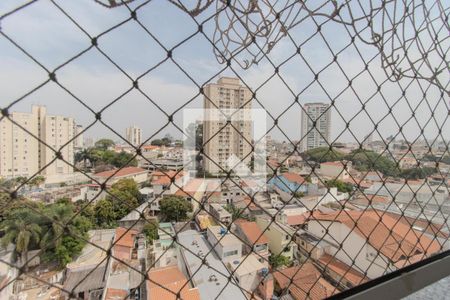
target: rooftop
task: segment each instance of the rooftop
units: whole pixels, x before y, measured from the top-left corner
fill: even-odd
[[[255,273],[263,269],[267,270],[265,265],[258,260],[259,256],[251,252],[248,256],[244,256],[229,263],[230,268],[240,277],[249,274]]]
[[[228,232],[227,229],[221,226],[211,226],[206,230],[211,231],[211,232],[219,242],[220,245],[225,246],[229,246],[238,244],[242,244],[242,243],[235,235]]]
[[[282,176],[288,180],[288,181],[293,182],[299,184],[303,184],[305,181],[305,179],[301,176],[298,174],[290,172],[284,172],[286,173],[282,173]]]
[[[428,256],[439,251],[442,248],[438,241],[429,238],[405,223],[397,221],[402,216],[394,214],[384,214],[383,212],[374,210],[356,211],[345,211],[342,210],[331,213],[323,213],[315,210],[309,220],[339,222],[344,224],[357,234],[368,241],[369,244],[395,263],[400,263],[405,265],[417,260],[417,256]]]
[[[252,222],[241,219],[235,221],[236,226],[237,226],[241,229],[243,233],[247,238],[249,242],[253,245],[267,244],[269,242],[268,238],[264,235],[262,231],[255,222]]]
[[[89,243],[83,248],[82,253],[78,256],[76,260],[68,264],[66,268],[70,269],[90,268],[94,267],[101,262],[104,261],[107,256],[107,252],[112,242],[115,233],[115,229],[103,229],[101,230],[92,230],[88,232],[89,236]]]
[[[189,274],[193,274],[192,281],[199,290],[201,299],[222,299],[245,300],[246,298],[234,279],[230,282],[227,280],[230,274],[224,264],[217,256],[204,236],[200,233],[194,230],[188,230],[178,234],[178,243],[183,247],[180,247],[185,264]],[[201,263],[205,256],[206,264]],[[199,253],[201,255],[195,255]]]
[[[198,289],[190,286],[186,277],[178,268],[176,265],[162,268],[152,269],[148,273],[150,281],[146,281],[147,289],[147,299],[173,300],[178,299],[176,294],[180,293],[181,300],[200,300],[200,295]]]
[[[145,173],[148,171],[146,170],[141,168],[135,167],[125,167],[121,169],[116,169],[108,171],[101,172],[99,173],[95,173],[94,176],[106,178],[112,177],[113,178],[122,177],[135,174]]]
[[[134,248],[134,242],[135,237],[138,233],[136,230],[128,229],[120,227],[117,227],[115,231],[115,236],[114,240],[115,246],[122,246],[130,248]]]
[[[325,254],[320,257],[319,262],[325,267],[333,271],[350,282],[355,286],[363,283],[369,280],[366,276],[360,272],[349,266],[343,262],[333,257],[328,254]]]
[[[338,292],[338,290],[322,277],[320,272],[312,263],[306,262],[300,266],[296,266],[276,271],[272,274],[278,283],[281,289],[289,289],[290,293],[294,299],[299,300],[307,299],[310,300],[317,300],[326,298]],[[309,291],[309,295],[305,294]],[[290,283],[292,278],[292,284]]]

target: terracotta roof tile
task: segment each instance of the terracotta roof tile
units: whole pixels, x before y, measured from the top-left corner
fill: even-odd
[[[273,273],[274,278],[277,282],[281,289],[289,289],[290,292],[293,298],[297,300],[302,300],[306,299],[317,300],[326,298],[338,292],[338,290],[322,277],[320,271],[311,263],[307,262],[302,265],[288,268],[282,270],[278,270]],[[290,282],[292,278],[292,285]]]
[[[374,210],[367,210],[365,211],[339,211],[332,213],[325,214],[318,211],[314,212],[311,219],[326,221],[330,221],[341,222],[365,239],[376,249],[393,262],[395,263],[401,260],[406,260],[418,254],[425,254],[428,256],[439,251],[441,247],[437,241],[430,238],[415,230],[409,225],[397,221],[402,216],[393,214],[384,214],[383,212]]]
[[[187,279],[177,266],[170,266],[167,267],[150,270],[148,274],[150,280],[146,282],[147,288],[147,299],[173,300],[177,299],[177,293],[179,293],[182,300],[200,300],[200,295],[198,289],[190,287]]]
[[[305,179],[301,176],[298,174],[290,172],[284,172],[286,173],[282,173],[282,176],[288,180],[292,182],[294,182],[298,184],[301,184],[305,182]]]
[[[370,280],[360,272],[351,267],[339,260],[333,257],[328,254],[325,254],[320,257],[319,262],[325,267],[333,271],[350,282],[355,286]]]
[[[113,178],[116,177],[121,177],[133,174],[137,174],[147,172],[147,170],[141,168],[135,167],[126,167],[117,171],[117,169],[106,171],[94,174],[94,176],[108,178],[112,176]]]
[[[235,224],[241,229],[243,233],[247,238],[249,242],[253,245],[267,244],[269,241],[268,239],[263,233],[256,223],[257,222],[252,222],[240,219],[237,221],[235,221]]]
[[[116,228],[114,240],[115,245],[127,247],[132,248],[134,247],[134,237],[139,233],[135,230],[131,230],[127,231],[127,229],[121,227],[117,227],[119,228]]]
[[[105,300],[121,300],[128,299],[128,297],[127,297],[129,293],[125,290],[120,289],[108,288],[107,287],[106,292]]]

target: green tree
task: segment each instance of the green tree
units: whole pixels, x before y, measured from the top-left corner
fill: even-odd
[[[240,218],[245,218],[244,213],[244,208],[240,208],[235,206],[236,205],[231,204],[227,204],[225,207],[225,211],[226,210],[230,213],[232,217],[232,221],[233,221]]]
[[[115,154],[110,162],[113,165],[118,168],[126,166],[137,166],[138,163],[137,162],[136,158],[133,158],[133,155],[129,153],[123,151],[119,153],[115,153]]]
[[[34,177],[27,183],[30,185],[35,186],[39,186],[45,182],[45,177],[41,175],[39,175]]]
[[[102,150],[106,150],[111,147],[115,145],[114,141],[110,140],[112,139],[107,139],[103,138],[105,139],[101,139],[95,142],[95,148]]]
[[[423,179],[437,172],[437,168],[423,167],[419,167],[417,168],[407,169],[403,169],[401,172],[400,176],[403,178],[408,179],[414,179],[412,180],[419,179]]]
[[[3,222],[0,228],[6,232],[1,241],[2,246],[5,247],[11,243],[15,244],[15,251],[20,254],[23,262],[26,263],[28,260],[28,254],[31,245],[37,245],[40,240],[41,228],[38,224],[34,223],[32,218],[29,219],[25,218],[20,218],[16,219],[15,218],[11,219],[8,219]],[[28,270],[28,265],[25,265],[26,271]]]
[[[301,154],[304,160],[313,161],[319,163],[331,161],[336,161],[341,160],[344,158],[344,154],[334,149],[330,150],[330,148],[328,147],[319,147],[307,151]]]
[[[394,161],[388,158],[374,152],[373,151],[357,149],[353,151],[348,155],[347,155],[346,159],[352,161],[353,165],[357,170],[362,171],[378,171],[382,173],[387,176],[397,177],[400,173],[400,169],[399,169]]]
[[[113,205],[109,200],[103,199],[99,201],[98,201],[95,206],[94,208],[95,216],[97,223],[98,226],[102,228],[110,228],[115,226],[116,216],[114,210]]]
[[[45,207],[44,212],[46,223],[48,227],[45,233],[42,237],[41,242],[41,246],[51,247],[50,248],[59,246],[61,243],[65,233],[66,233],[66,229],[64,226],[72,217],[74,213],[73,211],[73,207],[64,202],[62,198],[61,202],[50,205]]]
[[[330,188],[332,187],[336,187],[339,192],[344,193],[350,193],[353,189],[353,185],[349,183],[347,183],[337,179],[333,179],[335,180],[329,180],[325,182],[326,186]]]
[[[164,221],[182,221],[187,219],[187,213],[192,211],[192,205],[186,200],[182,197],[176,196],[165,196],[160,202],[160,207],[161,219]]]
[[[141,196],[137,183],[132,179],[122,179],[117,182],[111,186],[110,194],[105,198],[112,203],[115,216],[117,220],[121,219],[129,213],[140,204]]]
[[[157,146],[161,146],[165,143],[160,139],[155,139],[151,141],[151,145]]]
[[[70,235],[65,235],[62,240],[60,246],[56,247],[54,252],[54,256],[58,262],[60,267],[63,268],[69,263],[73,260],[73,258],[79,255],[86,244],[84,240]]]
[[[269,262],[272,267],[272,268],[276,269],[282,266],[288,266],[291,262],[288,257],[284,256],[280,254],[281,255],[274,255],[270,256],[269,261]]]
[[[87,167],[87,163],[88,161],[91,162],[91,157],[90,155],[91,153],[89,149],[82,149],[82,150],[75,153],[75,159],[74,157],[75,163],[82,162],[83,162],[83,168],[86,169]]]
[[[142,232],[144,233],[149,243],[153,244],[153,240],[159,239],[158,238],[158,229],[159,225],[157,221],[155,220],[150,220],[149,222],[144,225],[143,230]]]

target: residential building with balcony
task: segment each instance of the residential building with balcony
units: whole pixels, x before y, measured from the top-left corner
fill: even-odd
[[[269,246],[269,240],[265,234],[261,230],[256,223],[257,222],[252,222],[241,219],[239,219],[234,222],[235,226],[235,232],[244,242],[244,247],[243,254],[245,255],[250,253],[254,253],[257,257],[259,261],[268,267],[269,257],[270,257]]]
[[[17,112],[10,113],[9,118],[3,118],[0,122],[0,176],[8,178],[21,176],[25,177],[29,177],[39,172],[45,176],[55,176],[73,173],[74,151],[75,122],[73,118],[57,115],[48,115],[46,107],[33,105],[31,113]],[[67,163],[59,159],[55,160],[56,156],[55,151],[60,153],[62,157]]]
[[[227,118],[223,116],[221,112],[231,115],[235,110],[248,110],[252,107],[251,102],[252,94],[250,90],[241,84],[238,78],[222,77],[215,83],[207,84],[204,88],[204,106],[205,112],[203,130],[203,140],[207,142],[204,147],[203,166],[205,171],[213,174],[217,174],[221,173],[222,169],[229,170],[229,159],[234,157],[242,161],[243,165],[247,166],[250,162],[252,149],[252,121],[250,115],[242,111],[233,114],[231,118],[231,124],[227,125]]]
[[[271,222],[271,218],[268,216],[256,216],[256,222],[261,231],[266,235],[269,240],[269,250],[271,251],[271,255],[276,255],[274,256],[282,255],[286,257],[290,260],[295,259],[297,251],[297,246],[291,237],[294,235],[295,231],[293,228],[284,224],[275,222]]]

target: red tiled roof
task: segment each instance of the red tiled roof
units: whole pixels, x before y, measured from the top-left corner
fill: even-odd
[[[269,242],[268,238],[266,237],[256,223],[257,222],[252,222],[241,219],[238,220],[234,223],[241,229],[243,233],[247,238],[251,245],[255,245],[266,244]]]
[[[274,278],[277,282],[281,289],[289,289],[290,293],[295,300],[317,300],[326,298],[338,292],[338,290],[322,277],[320,272],[312,263],[306,262],[300,266],[296,266],[288,268],[282,270],[278,270],[273,273]],[[290,283],[292,278],[292,284]]]
[[[180,298],[184,300],[200,300],[200,295],[197,288],[190,288],[188,281],[182,272],[178,268],[176,265],[167,267],[150,270],[148,274],[150,280],[146,282],[147,288],[147,299],[150,300],[158,299],[163,300],[173,300],[177,299],[177,293],[180,293]]]
[[[307,215],[303,214],[300,214],[296,215],[291,215],[287,216],[287,224],[293,226],[300,225],[304,224],[307,220]]]
[[[363,283],[369,280],[365,275],[359,272],[341,261],[333,257],[328,254],[325,254],[320,257],[319,261],[322,266],[327,268],[333,271],[350,282],[355,286]]]
[[[384,214],[383,212],[374,210],[358,211],[342,211],[344,210],[331,213],[322,213],[318,211],[314,211],[312,215],[311,220],[338,222],[344,224],[363,238],[367,240],[369,244],[393,262],[403,261],[407,261],[411,262],[410,258],[418,254],[424,254],[428,256],[439,251],[441,247],[439,243],[418,232],[408,225],[397,220],[402,216],[394,214]]]
[[[134,237],[139,233],[135,230],[131,230],[133,229],[127,231],[127,229],[121,227],[117,227],[115,231],[115,235],[114,240],[115,245],[122,246],[130,248],[134,248]]]
[[[305,179],[301,176],[298,174],[290,172],[284,172],[286,173],[282,173],[282,176],[291,182],[294,182],[298,184],[301,184],[305,182]]]
[[[126,167],[117,171],[117,169],[102,172],[94,174],[94,176],[108,178],[112,176],[113,178],[116,177],[120,177],[147,172],[147,170],[137,167]]]
[[[178,179],[178,178],[182,177],[182,172],[173,171],[169,171],[165,172],[155,171],[157,172],[152,173],[152,185],[170,185],[172,178]]]
[[[190,181],[183,185],[175,193],[175,195],[185,197],[194,197],[195,193],[197,193],[199,190],[204,181],[203,179],[195,178],[196,179],[191,179]],[[197,199],[195,200],[199,201],[202,199]]]
[[[108,288],[107,287],[106,292],[105,300],[122,300],[127,298],[128,294],[128,293],[126,290],[110,288]]]
[[[146,150],[153,150],[161,148],[159,146],[151,145],[145,145],[141,147],[141,149]]]

